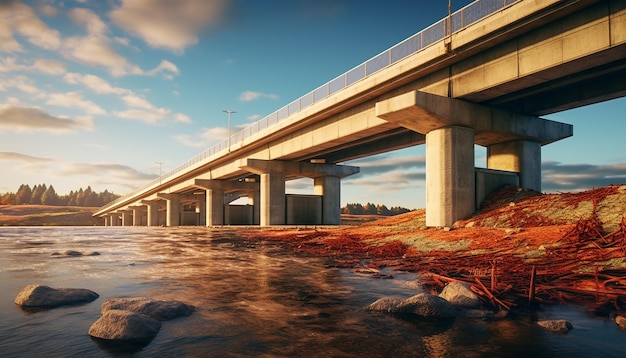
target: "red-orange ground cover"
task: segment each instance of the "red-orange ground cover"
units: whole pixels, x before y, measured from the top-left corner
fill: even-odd
[[[424,210],[417,211],[352,227],[272,230],[248,233],[253,237],[280,243],[300,254],[327,257],[333,265],[374,273],[381,267],[387,267],[421,273],[421,282],[427,288],[435,291],[448,282],[458,280],[470,283],[474,291],[495,308],[507,310],[515,306],[538,302],[553,303],[583,303],[598,309],[626,311],[626,220],[622,218],[618,223],[608,223],[609,217],[599,217],[598,204],[613,205],[611,219],[618,216],[615,212],[626,214],[626,187],[610,186],[580,193],[552,194],[541,194],[513,188],[505,188],[487,198],[480,211],[472,218],[458,222],[453,229],[426,228],[424,222]],[[611,232],[604,232],[602,224],[618,228]],[[433,249],[424,249],[434,243]]]

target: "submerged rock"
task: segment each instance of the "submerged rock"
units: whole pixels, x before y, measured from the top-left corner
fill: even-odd
[[[542,327],[552,332],[566,333],[570,331],[573,327],[571,323],[565,320],[546,320],[542,321],[537,321],[537,324]]]
[[[625,330],[626,330],[626,317],[625,317],[621,315],[617,315],[615,318],[615,322],[620,329]]]
[[[411,315],[429,319],[447,318],[451,318],[455,317],[457,313],[455,308],[447,301],[437,296],[424,293],[421,293],[406,299],[394,297],[386,297],[378,300],[366,307],[367,310],[391,314],[406,315]]]
[[[107,311],[89,328],[88,333],[91,337],[112,341],[122,341],[149,342],[156,336],[161,326],[160,322],[146,315],[129,311],[112,309]]]
[[[402,298],[394,297],[384,297],[374,302],[366,307],[366,310],[391,314],[398,313],[398,308],[404,300]]]
[[[438,296],[424,293],[420,293],[409,298],[403,301],[398,307],[399,312],[413,314],[425,318],[454,318],[457,314],[456,309],[446,300]]]
[[[195,308],[192,306],[176,300],[154,300],[142,297],[137,297],[133,298],[108,298],[102,305],[101,312],[104,313],[110,310],[124,310],[143,314],[151,317],[159,321],[163,321],[172,319],[183,316],[189,316],[194,312]]]
[[[452,282],[445,286],[439,296],[449,302],[453,305],[457,307],[468,308],[477,308],[481,306],[481,302],[478,296],[471,289],[469,283]]]
[[[24,307],[29,307],[33,308],[37,307],[46,308],[51,308],[64,305],[70,305],[91,302],[100,296],[96,293],[88,289],[68,288],[63,288],[55,289],[48,286],[44,286],[36,284],[25,286],[16,297],[14,302],[18,305]]]
[[[66,251],[62,253],[58,252],[54,252],[50,255],[52,256],[59,257],[71,257],[92,256],[96,256],[100,255],[100,253],[95,251],[91,252],[87,252],[83,253],[78,251],[72,250],[66,250]]]

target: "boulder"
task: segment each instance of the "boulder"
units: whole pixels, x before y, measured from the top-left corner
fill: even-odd
[[[96,293],[88,289],[64,288],[55,289],[48,286],[44,286],[36,284],[31,284],[22,289],[16,297],[14,302],[18,305],[24,307],[29,307],[33,308],[37,307],[46,308],[51,308],[64,305],[70,305],[91,302],[100,296]]]
[[[615,322],[620,329],[625,330],[626,330],[626,317],[625,317],[621,315],[617,315],[615,318]]]
[[[173,319],[178,317],[191,315],[194,311],[196,309],[192,306],[176,300],[154,300],[142,297],[136,297],[134,298],[108,298],[102,305],[101,312],[104,313],[110,310],[125,310],[146,315],[156,320],[161,321]]]
[[[420,293],[409,298],[401,302],[397,309],[399,313],[410,314],[425,318],[454,318],[457,313],[455,308],[447,301],[438,296],[424,293]]]
[[[160,322],[146,315],[128,311],[111,309],[105,312],[88,330],[88,334],[93,337],[109,341],[140,342],[150,342],[157,334],[161,326]]]
[[[477,308],[481,306],[481,302],[478,296],[471,290],[471,286],[469,283],[451,282],[443,289],[439,296],[449,302],[453,305],[457,307],[464,308]]]
[[[566,333],[570,331],[573,327],[571,323],[565,320],[546,320],[542,321],[537,321],[537,324],[542,327],[551,332]]]
[[[100,253],[95,251],[93,252],[87,252],[83,253],[78,251],[72,250],[66,250],[66,251],[62,253],[58,252],[54,252],[50,255],[52,256],[59,257],[71,257],[92,256],[96,256],[100,255]]]
[[[384,297],[374,302],[366,307],[366,310],[391,314],[398,313],[398,308],[404,300],[400,298],[396,297]]]

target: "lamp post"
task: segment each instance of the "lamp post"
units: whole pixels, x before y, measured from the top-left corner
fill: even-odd
[[[236,113],[238,112],[232,110],[228,110],[224,109],[222,111],[228,114],[228,141],[227,139],[228,146],[228,150],[230,153],[231,135],[231,127],[230,122],[231,118],[231,114]]]

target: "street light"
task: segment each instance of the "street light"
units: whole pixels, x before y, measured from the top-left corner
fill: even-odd
[[[221,111],[224,112],[228,114],[228,151],[230,152],[231,131],[231,127],[230,122],[231,118],[231,114],[236,113],[238,112],[231,110],[227,110],[225,109]]]

